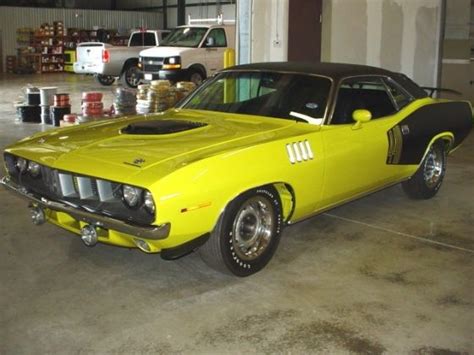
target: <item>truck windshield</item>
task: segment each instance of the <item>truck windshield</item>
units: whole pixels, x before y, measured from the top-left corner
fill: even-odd
[[[219,74],[212,80],[206,83],[193,94],[183,104],[180,108],[206,110],[233,113],[264,116],[302,121],[313,124],[321,124],[325,114],[331,83],[329,78],[312,75],[283,73],[277,72],[227,71]]]
[[[172,31],[162,42],[160,46],[185,47],[197,47],[206,33],[209,28],[191,27],[187,27],[183,28],[177,28]]]

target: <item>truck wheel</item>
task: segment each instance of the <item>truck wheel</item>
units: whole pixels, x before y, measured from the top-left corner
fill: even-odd
[[[190,69],[189,77],[189,81],[193,82],[197,86],[201,85],[205,78],[201,71],[197,69]]]
[[[96,79],[101,85],[108,86],[112,85],[115,81],[115,77],[111,76],[98,74],[97,76],[96,74]]]
[[[199,250],[200,255],[204,262],[213,268],[221,272],[233,274],[242,277],[251,275],[257,272],[267,265],[277,248],[280,238],[282,226],[282,216],[280,199],[275,189],[269,185],[247,191],[232,201],[224,211],[209,239]]]
[[[125,85],[131,88],[137,88],[138,85],[140,80],[139,74],[139,70],[136,63],[134,63],[127,65],[127,66],[123,72],[121,78],[121,82]]]

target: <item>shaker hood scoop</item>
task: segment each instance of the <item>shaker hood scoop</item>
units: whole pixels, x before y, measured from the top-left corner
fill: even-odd
[[[151,121],[146,121],[135,122],[122,129],[121,132],[123,134],[148,135],[160,135],[177,133],[203,127],[208,125],[206,123],[196,122],[184,120],[155,120]]]

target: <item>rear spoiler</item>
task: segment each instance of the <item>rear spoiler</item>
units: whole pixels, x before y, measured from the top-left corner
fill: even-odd
[[[436,92],[444,92],[454,94],[458,96],[461,96],[462,94],[461,92],[451,89],[445,88],[427,87],[420,87],[429,93],[427,94],[431,97],[433,97],[433,94]]]

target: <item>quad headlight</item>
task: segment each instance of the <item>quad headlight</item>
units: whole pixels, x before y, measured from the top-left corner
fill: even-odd
[[[28,161],[22,158],[18,158],[16,161],[15,165],[19,172],[21,173],[25,173],[27,169],[28,165]]]
[[[155,206],[154,201],[152,195],[149,191],[136,187],[128,185],[122,185],[122,194],[123,200],[126,206],[130,208],[135,209],[142,207],[150,214],[155,214]]]
[[[129,207],[134,208],[138,207],[141,201],[142,190],[139,188],[127,185],[123,185],[122,189],[123,197],[123,198],[125,202]]]
[[[41,172],[41,168],[39,164],[35,162],[31,161],[28,164],[27,172],[33,177],[37,177],[39,176]]]
[[[152,214],[155,212],[155,206],[154,201],[152,195],[149,191],[145,191],[144,196],[144,206],[146,210]]]

